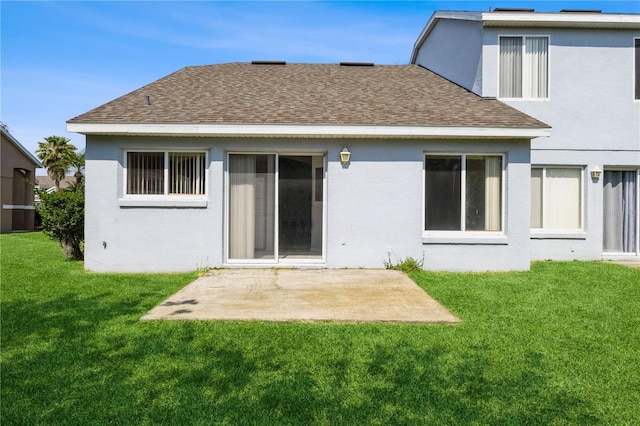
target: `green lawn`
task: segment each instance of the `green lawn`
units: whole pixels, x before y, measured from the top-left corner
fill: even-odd
[[[124,275],[84,273],[81,263],[66,262],[56,243],[38,234],[1,235],[1,425],[176,424],[452,424],[640,424],[640,271],[612,264],[574,262],[534,264],[531,273],[458,274],[420,272],[412,278],[463,320],[459,325],[221,322],[138,322],[140,315],[195,278],[196,274],[166,275]]]

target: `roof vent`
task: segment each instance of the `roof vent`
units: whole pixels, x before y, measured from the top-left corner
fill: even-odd
[[[493,12],[535,12],[535,9],[531,8],[506,8],[501,7],[493,9]]]
[[[374,66],[374,63],[368,62],[340,62],[339,65],[342,66],[355,66],[366,67],[370,67]]]
[[[286,61],[272,60],[253,60],[251,63],[251,64],[256,65],[286,65]]]
[[[602,13],[602,10],[596,9],[563,9],[559,11],[562,13],[594,13],[599,14],[597,13]]]

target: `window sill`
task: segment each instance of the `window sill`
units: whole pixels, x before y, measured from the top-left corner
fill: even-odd
[[[435,235],[423,235],[422,240],[423,244],[447,244],[470,245],[507,245],[509,242],[508,237],[503,234],[481,235],[483,234],[475,235],[467,234],[451,235],[453,234],[445,235]]]
[[[122,208],[206,208],[208,205],[208,199],[180,199],[182,198],[142,199],[138,198],[134,199],[123,198],[118,200],[118,205]]]
[[[525,98],[521,97],[523,98],[498,98],[498,100],[503,101],[513,102],[517,101],[530,102],[550,102],[550,98]]]
[[[532,239],[586,239],[587,234],[583,231],[532,231],[530,237]]]

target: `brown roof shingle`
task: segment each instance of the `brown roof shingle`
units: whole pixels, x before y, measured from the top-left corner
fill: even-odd
[[[70,120],[69,123],[158,123],[207,124],[294,124],[329,125],[438,126],[529,128],[549,128],[545,124],[495,99],[484,99],[424,68],[414,65],[343,66],[336,64],[306,64],[262,65],[246,63],[229,63],[215,65],[187,67]]]

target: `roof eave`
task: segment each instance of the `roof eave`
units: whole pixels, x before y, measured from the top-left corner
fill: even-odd
[[[539,137],[549,137],[551,133],[550,127],[493,127],[471,126],[386,126],[364,125],[303,125],[261,124],[176,124],[112,123],[67,123],[67,131],[88,135],[170,136],[189,137],[258,137],[339,138],[452,138],[531,139]]]
[[[530,12],[483,12],[482,17],[483,27],[547,27],[580,28],[623,29],[640,29],[640,14],[612,14],[590,13],[550,13],[538,12],[534,13]]]

